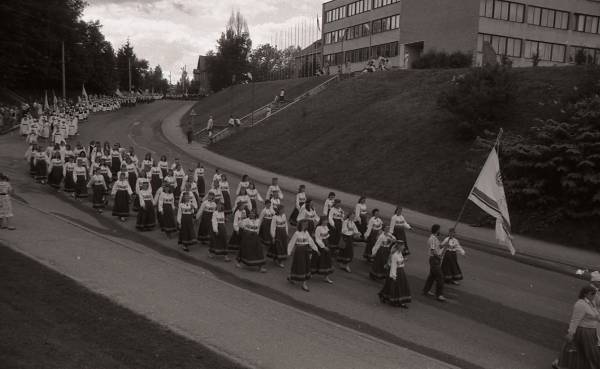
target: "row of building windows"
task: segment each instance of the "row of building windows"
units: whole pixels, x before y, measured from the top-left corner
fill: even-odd
[[[569,26],[569,14],[568,12],[532,6],[529,6],[528,9],[527,19],[527,23],[539,26],[546,27],[568,30]]]
[[[522,40],[520,39],[496,35],[486,34],[481,34],[480,32],[478,39],[478,51],[483,51],[483,42],[488,42],[496,53],[500,55],[505,55],[515,57],[521,57],[521,50]]]
[[[370,27],[370,23],[366,23],[326,33],[324,35],[325,44],[329,44],[341,42],[345,39],[350,40],[362,37],[369,36],[371,29],[373,34],[380,33],[400,28],[400,15],[394,15],[386,18],[378,19],[373,21]]]
[[[387,58],[397,56],[399,53],[399,45],[397,41],[394,42],[367,47],[330,54],[324,56],[324,65],[340,65],[344,63],[354,63],[365,62],[370,59],[374,58],[383,57]]]
[[[600,17],[581,14],[576,14],[575,17],[576,22],[575,29],[576,31],[590,33],[600,33],[599,22]]]
[[[325,12],[325,23],[335,22],[334,21],[366,12],[371,10],[375,8],[378,8],[401,2],[399,0],[360,0]]]
[[[595,64],[600,65],[600,49],[595,49],[591,48],[571,46],[569,52],[569,62],[574,63],[576,62],[576,55],[581,51],[585,57],[585,64]]]
[[[524,22],[525,6],[526,5],[518,3],[500,0],[481,0],[480,7],[480,16],[497,19],[518,22]]]
[[[537,54],[540,60],[558,62],[565,62],[566,54],[566,47],[565,45],[542,42],[530,40],[526,40],[524,43],[524,58],[533,58]]]
[[[561,44],[556,44],[530,40],[523,40],[516,38],[480,33],[478,39],[478,51],[482,51],[484,42],[488,42],[497,55],[504,55],[512,57],[519,57],[532,58],[537,54],[540,60],[565,63],[566,55],[566,46]]]

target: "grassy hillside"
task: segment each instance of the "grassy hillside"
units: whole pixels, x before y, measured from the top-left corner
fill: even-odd
[[[240,118],[253,110],[263,106],[272,101],[283,87],[286,91],[286,99],[292,99],[325,81],[328,78],[322,77],[260,82],[254,84],[236,85],[209,96],[201,100],[195,104],[194,109],[198,115],[194,120],[196,128],[204,128],[209,117],[212,113],[216,125],[225,125],[232,114]],[[182,121],[189,121],[189,113],[183,117]],[[254,88],[254,106],[252,97],[253,93]]]
[[[436,106],[437,97],[454,76],[464,72],[460,70],[417,70],[367,74],[333,84],[326,91],[288,109],[260,126],[230,137],[210,147],[214,151],[260,167],[354,193],[362,193],[369,197],[398,203],[404,206],[427,213],[452,219],[456,217],[485,159],[485,154],[471,152],[472,142],[460,139],[450,123],[450,115]],[[530,127],[534,119],[560,116],[560,102],[572,95],[575,86],[582,83],[585,76],[580,68],[555,68],[517,69],[513,71],[517,85],[516,98],[506,119],[497,124],[508,132],[522,132]],[[515,214],[516,231],[554,239],[559,242],[563,240],[581,244],[585,243],[585,237],[575,240],[563,229],[556,232],[529,229],[521,214]],[[472,209],[467,213],[468,220],[475,221],[480,215]]]

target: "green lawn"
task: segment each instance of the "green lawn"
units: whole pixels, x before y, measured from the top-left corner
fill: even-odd
[[[454,76],[465,70],[414,70],[367,74],[332,84],[327,90],[287,109],[259,127],[243,131],[211,146],[211,150],[263,168],[357,194],[401,204],[406,207],[434,215],[455,219],[488,153],[472,152],[472,141],[461,140],[456,134],[449,115],[436,105],[437,97]],[[585,76],[578,67],[525,69],[514,69],[517,84],[515,100],[506,119],[497,124],[508,132],[524,132],[530,127],[534,118],[546,118],[560,116],[560,102],[572,96],[574,86],[581,84]],[[512,204],[511,211],[515,213],[515,231],[553,240],[585,245],[586,237],[578,232],[578,225],[568,233],[566,229],[541,231],[532,227],[525,220],[527,214],[519,214],[518,204]],[[467,221],[476,222],[482,215],[470,207],[467,212]],[[477,171],[468,170],[472,165]]]

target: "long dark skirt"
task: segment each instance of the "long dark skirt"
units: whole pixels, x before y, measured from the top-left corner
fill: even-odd
[[[112,215],[119,217],[130,217],[129,204],[129,199],[130,197],[127,191],[121,190],[116,192],[114,199]]]
[[[307,230],[310,235],[314,238],[314,234],[316,229],[316,225],[314,221],[312,220],[308,220],[307,226]]]
[[[168,173],[168,169],[164,168],[160,168],[163,179],[164,178],[166,177]]]
[[[200,241],[205,242],[210,240],[213,232],[212,227],[212,220],[213,212],[208,212],[204,211],[201,216],[201,219],[198,231],[197,239]]]
[[[405,268],[398,268],[396,273],[397,275],[395,280],[387,276],[383,287],[378,294],[381,301],[396,306],[411,302],[411,295],[410,290],[404,269]]]
[[[188,246],[196,243],[196,233],[194,229],[194,219],[192,214],[182,214],[181,219],[181,227],[179,231],[179,238],[178,243],[182,245]]]
[[[387,268],[387,263],[389,258],[390,252],[390,247],[380,247],[377,251],[371,266],[371,270],[369,274],[372,279],[378,280],[382,280],[386,278],[389,274],[389,270]]]
[[[252,206],[252,209],[255,210],[257,214],[259,213],[257,205],[257,201],[253,199],[251,199],[250,202]]]
[[[259,233],[258,234],[261,241],[263,243],[268,246],[270,246],[273,242],[270,232],[271,227],[272,219],[263,218],[259,229]]]
[[[137,176],[135,172],[129,172],[128,175],[128,180],[130,187],[134,192],[136,187],[135,187],[137,180]]]
[[[74,192],[76,187],[75,182],[73,178],[73,171],[67,171],[64,180],[64,191],[67,192]]]
[[[330,231],[330,235],[329,240],[330,248],[338,248],[339,244],[341,240],[342,220],[340,219],[334,219],[334,227],[328,226]]]
[[[61,166],[53,166],[53,167],[48,176],[48,184],[54,188],[59,189],[62,181],[63,179],[63,167]]]
[[[292,262],[290,274],[290,279],[294,281],[306,281],[311,278],[310,263],[311,253],[311,249],[307,246],[296,246],[293,253],[292,258]]]
[[[139,212],[140,208],[138,196],[136,193],[133,193],[132,198],[132,202],[133,206],[132,207],[134,212]]]
[[[152,190],[152,194],[154,197],[157,191],[162,185],[162,181],[160,178],[159,174],[152,174],[151,177],[150,181]]]
[[[442,271],[444,275],[445,282],[458,281],[463,279],[463,275],[460,267],[458,263],[457,251],[447,251],[444,256],[442,264]]]
[[[142,231],[149,231],[153,229],[156,225],[156,219],[154,206],[152,200],[146,200],[144,203],[145,206],[140,208],[137,215],[137,219],[136,228]]]
[[[224,211],[225,214],[231,214],[232,212],[231,199],[229,193],[226,191],[222,191]]]
[[[177,227],[175,217],[174,210],[171,204],[163,204],[163,210],[162,214],[159,214],[161,230],[168,234],[173,233],[177,231]]]
[[[93,185],[92,188],[92,200],[93,208],[98,209],[104,209],[106,204],[105,203],[105,187],[101,185]]]
[[[568,352],[562,352],[559,360],[559,367],[562,363],[565,368],[572,369],[581,369],[600,368],[600,349],[598,346],[598,339],[596,329],[592,328],[577,327],[571,347],[577,351],[574,354],[571,350],[570,356]]]
[[[237,233],[234,229],[230,238],[229,243],[229,251],[231,252],[235,252],[239,251],[241,242],[241,234],[242,230],[237,231]]]
[[[206,191],[206,187],[205,182],[203,177],[198,177],[197,182],[197,187],[199,195],[203,198],[205,195]]]
[[[334,272],[333,271],[332,260],[330,251],[320,248],[319,250],[319,254],[313,252],[311,259],[311,274],[328,275]],[[325,245],[327,245],[327,241],[325,241]]]
[[[296,226],[297,224],[297,218],[299,214],[299,212],[297,208],[295,206],[294,209],[291,214],[289,220],[290,225]],[[301,205],[303,205],[302,203]]]
[[[216,255],[228,255],[227,243],[228,244],[226,227],[224,223],[218,223],[218,231],[216,234],[213,230],[212,235],[210,242],[209,249],[209,253]]]
[[[275,232],[275,237],[272,243],[269,247],[267,253],[267,257],[277,261],[282,261],[287,259],[287,252],[288,236],[285,228],[281,227],[276,227]]]
[[[363,256],[366,260],[371,261],[373,260],[373,256],[371,255],[373,246],[374,246],[380,234],[381,230],[371,230],[371,231],[366,241],[366,243],[364,251]]]
[[[75,185],[75,193],[76,197],[81,198],[86,198],[88,197],[88,193],[86,177],[82,175],[78,175],[77,178]]]
[[[182,178],[178,178],[175,183],[175,187],[173,190],[174,197],[176,201],[178,201],[181,195],[182,187],[183,183],[183,179]]]
[[[248,266],[260,266],[264,265],[266,261],[265,259],[263,246],[261,242],[257,233],[245,231],[241,231],[241,243],[239,252],[238,257],[238,261]]]
[[[368,227],[368,220],[366,214],[361,214],[360,217],[361,222],[355,222],[356,228],[357,226],[358,231],[364,239],[364,236]]]
[[[35,166],[36,173],[35,175],[35,179],[39,181],[46,180],[48,176],[48,172],[47,168],[48,166],[46,161],[42,160],[38,160]]]
[[[352,236],[343,235],[343,243],[340,247],[337,257],[337,261],[341,263],[347,264],[353,261],[354,255],[354,240]]]
[[[404,242],[404,247],[407,251],[408,250],[408,246],[406,234],[405,229],[403,226],[395,226],[393,230],[393,234],[396,239]]]
[[[556,364],[559,369],[590,369],[589,363],[586,359],[584,354],[578,350],[576,344],[572,341],[570,342],[565,342],[560,352],[558,360]]]
[[[31,157],[29,162],[30,166],[30,175],[33,177],[35,177],[37,173],[37,171],[36,167],[34,163],[34,159],[35,158]]]
[[[121,162],[120,158],[116,157],[112,157],[111,160],[111,170],[113,178],[114,179],[116,179],[116,176],[119,171],[120,171],[121,167]]]

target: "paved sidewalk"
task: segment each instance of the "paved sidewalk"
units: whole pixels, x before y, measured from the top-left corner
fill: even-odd
[[[597,253],[538,240],[514,234],[514,244],[517,251],[517,256],[511,256],[505,248],[497,244],[494,230],[486,228],[474,227],[460,222],[456,231],[465,245],[498,255],[513,258],[518,261],[563,273],[575,276],[575,270],[580,268],[596,270],[600,268],[600,257]],[[306,184],[313,199],[323,201],[332,189],[345,206],[354,206],[359,195],[328,188],[299,179],[280,175],[212,152],[196,142],[189,144],[179,125],[181,117],[189,110],[190,106],[184,106],[174,114],[170,115],[162,124],[162,132],[166,139],[190,155],[224,170],[238,175],[249,174],[255,181],[269,185],[272,177],[278,177],[280,187],[287,192],[296,193],[299,184]],[[433,223],[441,224],[443,231],[454,226],[454,221],[425,214],[409,209],[404,208],[404,214],[411,226],[427,233]],[[368,198],[369,209],[378,208],[382,216],[389,219],[392,215],[396,205]]]

